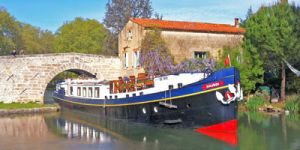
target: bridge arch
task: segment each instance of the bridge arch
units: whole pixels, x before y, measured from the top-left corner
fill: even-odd
[[[37,92],[42,94],[40,95],[43,96],[43,101],[44,99],[45,92],[47,89],[47,87],[50,82],[59,74],[66,71],[70,71],[77,72],[75,71],[83,72],[87,74],[92,77],[102,80],[104,80],[105,79],[102,72],[97,72],[97,70],[90,67],[84,64],[75,63],[75,64],[68,63],[53,69],[44,79],[45,79],[45,81],[43,85],[41,85],[41,91]]]
[[[108,80],[116,78],[121,75],[121,61],[116,57],[110,57],[98,55],[83,54],[73,53],[67,53],[63,54],[55,54],[33,55],[27,55],[15,57],[7,57],[9,56],[0,57],[0,102],[10,103],[13,102],[24,102],[37,101],[43,104],[44,100],[44,94],[48,84],[52,79],[60,73],[67,70],[76,71],[81,71],[89,73],[99,79],[106,79]]]

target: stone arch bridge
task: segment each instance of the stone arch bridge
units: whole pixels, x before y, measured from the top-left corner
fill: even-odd
[[[108,80],[117,78],[120,74],[121,68],[121,63],[118,57],[73,53],[65,53],[61,54],[45,54],[29,55],[5,56],[0,56],[0,102],[8,103],[15,102],[24,102],[37,101],[43,104],[44,93],[46,89],[47,85],[55,76],[64,71],[70,70],[72,71],[85,72],[95,76],[96,78],[101,79],[106,79]]]

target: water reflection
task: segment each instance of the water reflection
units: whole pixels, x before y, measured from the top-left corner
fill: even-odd
[[[300,130],[299,126],[300,122],[299,119],[299,115],[293,114],[287,115],[289,116],[283,115],[268,115],[260,113],[254,112],[246,113],[240,114],[239,119],[240,122],[239,127],[239,149],[254,149],[249,145],[255,145],[255,148],[258,149],[287,150],[285,149],[292,150],[300,150]]]
[[[60,113],[41,115],[17,116],[10,116],[0,117],[0,149],[19,149],[24,150],[41,149],[45,150],[62,149],[70,149],[75,150],[88,149],[105,149],[110,150],[120,149],[161,150],[159,149],[169,150],[208,149],[235,150],[233,149],[251,150],[256,149],[263,150],[267,149],[278,150],[300,150],[300,116],[291,114],[287,116],[283,115],[272,116],[259,113],[240,113],[239,118],[238,146],[234,147],[226,143],[195,132],[189,129],[152,127],[148,125],[131,123],[119,120],[110,120],[100,119],[94,116],[74,111],[64,111]]]
[[[29,138],[27,137],[34,138],[38,138],[43,137],[48,135],[48,128],[45,122],[44,117],[39,115],[34,115],[36,116],[14,116],[0,117],[0,137],[20,137]]]
[[[58,118],[46,118],[47,125],[55,132],[55,130],[61,131],[55,133],[62,135],[71,140],[76,139],[80,139],[94,144],[111,143],[126,143],[126,146],[130,145],[131,148],[138,149],[149,149],[153,150],[164,149],[170,149],[174,150],[179,149],[225,149],[237,149],[232,146],[221,141],[219,141],[193,131],[192,129],[172,128],[162,128],[157,126],[153,126],[142,124],[138,124],[120,120],[112,120],[102,119],[88,115],[75,111],[63,111]],[[123,149],[127,147],[122,147]]]
[[[110,135],[109,134],[97,129],[80,123],[73,122],[66,120],[60,119],[56,119],[56,128],[60,130],[61,130],[62,134],[66,135],[67,138],[70,139],[76,138],[87,141],[88,142],[97,143],[110,143],[116,140],[116,138],[114,138]]]

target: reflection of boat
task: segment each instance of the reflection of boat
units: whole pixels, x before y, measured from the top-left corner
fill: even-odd
[[[134,143],[135,146],[131,149],[174,149],[172,150],[181,149],[223,149],[227,147],[232,150],[232,147],[224,143],[217,140],[213,140],[207,136],[196,133],[191,130],[183,128],[162,128],[124,121],[118,120],[113,120],[101,118],[94,116],[78,111],[73,111],[68,109],[64,109],[59,116],[46,118],[46,122],[51,131],[55,132],[59,134],[63,134],[66,138],[73,139],[78,139],[92,143],[99,144],[111,143],[116,144],[122,142],[124,142],[130,145]],[[87,134],[86,129],[91,133]],[[102,138],[101,140],[100,134],[102,134]],[[59,130],[61,132],[56,132]],[[122,149],[127,149],[123,147]],[[143,146],[147,145],[147,147]]]
[[[206,127],[212,125],[220,124],[219,129],[226,129],[222,123],[229,122],[236,126],[237,103],[234,101],[240,97],[239,72],[236,68],[227,68],[215,72],[209,75],[202,73],[184,73],[176,75],[171,75],[149,79],[144,75],[140,75],[137,79],[133,76],[127,79],[120,78],[114,81],[106,82],[94,80],[69,80],[57,85],[57,89],[53,96],[55,100],[64,107],[76,109],[98,115],[100,117],[119,119],[125,119],[138,122],[167,125],[176,125],[184,127],[195,127],[193,128]]]

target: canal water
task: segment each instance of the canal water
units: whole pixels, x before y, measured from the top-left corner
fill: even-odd
[[[237,149],[246,150],[300,150],[300,117],[295,115],[283,115],[271,116],[258,113],[239,113],[239,125],[237,137],[237,144],[233,145],[193,131],[189,129],[153,127],[148,125],[132,123],[119,120],[101,120],[94,116],[85,114],[77,111],[64,111],[50,114],[30,115],[4,116],[0,117],[0,150],[56,150],[60,149],[67,150],[98,150],[102,149],[109,150],[192,150],[200,149],[210,150],[233,150]]]

